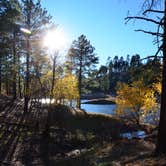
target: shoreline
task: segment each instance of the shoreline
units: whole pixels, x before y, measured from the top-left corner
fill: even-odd
[[[107,104],[111,105],[115,105],[116,104],[115,101],[110,100],[106,99],[105,99],[99,98],[101,99],[94,99],[84,102],[80,103],[83,104],[96,104],[97,105],[98,104],[103,105],[107,105]]]
[[[115,99],[116,98],[110,95],[106,95],[102,94],[103,95],[99,94],[100,95],[95,94],[93,95],[87,95],[85,98],[85,96],[80,99],[83,100],[89,100],[84,102],[84,101],[80,104],[96,104],[105,105],[109,104],[112,105],[116,104]]]

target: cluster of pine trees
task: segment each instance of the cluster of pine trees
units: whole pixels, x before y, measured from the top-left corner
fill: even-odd
[[[33,93],[36,93],[38,90],[36,85],[40,85],[40,76],[48,66],[45,65],[49,63],[48,62],[45,51],[41,46],[40,42],[43,34],[46,27],[51,21],[51,17],[46,10],[41,7],[40,0],[35,2],[31,0],[24,0],[20,1],[14,0],[1,0],[0,3],[0,47],[1,45],[0,52],[0,94],[4,94],[12,96],[14,100],[18,97],[25,97],[26,104],[28,101],[32,92],[31,89],[33,89]],[[27,108],[27,104],[25,105]]]
[[[84,93],[89,92],[89,93],[98,92],[102,92],[108,94],[116,95],[116,93],[118,82],[122,82],[128,84],[129,84],[135,81],[143,80],[146,86],[150,86],[154,83],[161,82],[161,72],[162,68],[161,63],[161,59],[157,57],[153,58],[146,59],[142,59],[141,60],[140,55],[137,54],[130,57],[128,54],[126,58],[125,59],[122,55],[121,57],[115,56],[112,60],[109,56],[107,63],[108,64],[100,66],[99,69],[92,70],[89,74],[84,80]],[[87,88],[85,91],[85,87]]]
[[[98,63],[98,57],[94,53],[94,48],[87,39],[85,35],[81,35],[78,39],[73,42],[68,53],[68,61],[64,64],[58,65],[57,59],[57,55],[51,58],[48,52],[48,48],[43,46],[43,39],[47,31],[55,27],[51,20],[51,16],[48,14],[47,10],[42,8],[40,0],[1,0],[0,3],[0,64],[0,94],[4,94],[13,97],[13,99],[24,97],[25,103],[25,110],[28,110],[28,103],[30,99],[36,97],[40,98],[45,97],[55,98],[56,101],[66,99],[80,99],[81,93],[82,79],[86,73]]]

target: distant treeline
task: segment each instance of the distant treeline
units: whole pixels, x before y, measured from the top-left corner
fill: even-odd
[[[109,93],[115,95],[116,93],[116,89],[118,81],[119,82],[121,82],[129,84],[135,81],[142,80],[145,84],[147,86],[151,86],[153,82],[154,83],[160,81],[161,81],[161,73],[162,67],[160,58],[156,57],[142,60],[140,56],[141,55],[136,54],[131,56],[127,55],[126,59],[123,56],[119,57],[120,56],[116,56],[113,58],[109,57],[107,61],[106,65],[101,65],[99,69],[94,70],[86,76],[84,77],[83,90],[84,93],[94,93],[98,92]]]

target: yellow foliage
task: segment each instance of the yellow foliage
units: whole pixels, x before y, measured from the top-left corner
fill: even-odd
[[[76,77],[71,74],[67,74],[62,78],[58,79],[55,84],[54,93],[54,97],[57,99],[67,99],[72,100],[70,99],[75,99],[79,98],[78,87],[78,82],[76,78]]]
[[[154,93],[154,90],[147,87],[145,85],[143,82],[144,81],[136,81],[129,85],[124,83],[119,83],[118,86],[116,101],[116,102],[118,106],[117,113],[120,114],[124,113],[124,109],[129,109],[129,110],[138,114],[143,113],[143,115],[147,114],[148,111],[152,111],[156,106],[157,105],[156,100]]]
[[[158,83],[154,83],[153,86],[154,90],[156,90],[160,95],[162,91],[162,87],[161,82],[156,82]]]

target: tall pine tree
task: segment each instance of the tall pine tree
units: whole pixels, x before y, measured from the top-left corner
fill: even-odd
[[[45,27],[45,25],[50,23],[51,17],[52,16],[48,15],[47,11],[41,7],[41,1],[39,0],[33,1],[35,0],[22,0],[22,7],[23,19],[23,23],[22,23],[24,27],[31,31],[31,34],[26,35],[26,48],[25,46],[26,54],[26,68],[25,87],[25,105],[24,107],[25,113],[28,109],[28,104],[30,97],[30,70],[32,66],[30,66],[30,62],[32,62],[32,54],[34,59],[35,54],[35,51],[38,50],[35,46],[37,46],[37,44],[32,45],[36,40],[36,42],[40,40],[41,40],[41,34]]]
[[[87,40],[85,35],[80,35],[82,36],[78,37],[78,40],[73,41],[73,42],[68,54],[69,56],[69,58],[72,63],[71,63],[74,67],[73,66],[73,71],[74,71],[78,79],[79,96],[78,105],[79,109],[81,107],[81,103],[80,100],[82,92],[82,80],[83,76],[87,74],[87,72],[93,69],[98,62],[98,58],[95,54],[94,52],[95,48],[91,45],[90,41]]]

